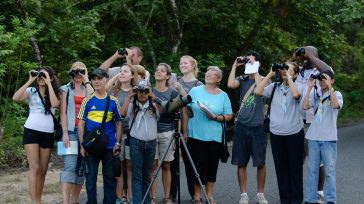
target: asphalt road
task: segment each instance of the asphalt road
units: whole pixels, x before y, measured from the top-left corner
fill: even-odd
[[[362,204],[364,199],[364,122],[350,126],[341,128],[338,131],[339,142],[338,141],[337,176],[337,204]],[[230,160],[225,164],[220,162],[214,193],[214,197],[218,203],[227,204],[234,203],[238,203],[240,195],[237,178],[237,171],[236,166],[231,165]],[[266,164],[267,172],[265,191],[265,195],[270,204],[280,204],[278,190],[270,144],[268,141]],[[253,198],[257,192],[256,177],[256,170],[253,168],[251,163],[249,163],[248,172],[247,192],[250,197],[251,203],[255,203]],[[182,165],[181,169],[181,203],[191,203],[186,186],[184,167]],[[161,201],[163,197],[162,194],[161,175],[158,178],[158,193],[159,203],[163,203]],[[99,188],[99,196],[97,196],[102,204],[102,188]],[[82,194],[80,203],[85,203],[86,195]],[[305,163],[304,170],[304,176],[305,178],[306,167]]]

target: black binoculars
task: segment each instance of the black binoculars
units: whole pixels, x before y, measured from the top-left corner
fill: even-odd
[[[70,76],[73,77],[78,74],[86,75],[84,74],[86,73],[85,69],[74,69],[76,70],[71,70],[69,73]]]
[[[299,48],[295,48],[295,51],[294,49],[296,56],[299,56],[305,54],[305,48],[303,47],[297,47]]]
[[[325,75],[323,73],[320,73],[316,74],[312,74],[311,73],[310,78],[314,79],[318,79],[319,81],[323,81],[321,80],[326,79]]]
[[[124,56],[128,55],[128,53],[126,49],[127,48],[119,48],[118,50],[118,54]]]
[[[284,70],[288,70],[289,66],[285,64],[281,63],[283,64],[279,63],[275,63],[273,64],[272,65],[272,71],[277,71],[286,69]]]
[[[46,76],[43,72],[37,71],[31,71],[31,73],[30,73],[32,77],[40,77],[38,78],[43,77],[45,78]]]
[[[79,168],[77,172],[78,176],[84,176],[89,173],[89,167],[85,158],[82,157],[81,159]]]
[[[242,58],[238,57],[237,59],[237,63],[248,63],[249,61],[250,60],[246,57]]]

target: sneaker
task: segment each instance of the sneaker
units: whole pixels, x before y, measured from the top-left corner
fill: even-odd
[[[257,193],[256,198],[256,202],[259,204],[268,204],[268,202],[265,198],[264,193]]]
[[[247,193],[243,193],[242,192],[241,197],[239,201],[239,204],[249,204],[249,198]]]
[[[318,197],[317,202],[319,204],[324,204],[325,203],[324,198],[324,196],[322,194],[318,193],[317,194]]]
[[[122,204],[122,199],[121,198],[117,198],[115,202],[115,204]]]

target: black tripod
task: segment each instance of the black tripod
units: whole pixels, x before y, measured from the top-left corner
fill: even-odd
[[[144,203],[147,196],[150,191],[152,186],[155,181],[160,170],[163,162],[174,140],[175,142],[176,140],[176,158],[179,162],[179,157],[180,143],[182,143],[183,147],[186,152],[186,154],[195,174],[195,176],[198,181],[203,193],[207,203],[210,204],[210,203],[207,197],[207,194],[203,186],[199,175],[188,150],[187,147],[186,143],[181,135],[182,134],[178,132],[178,125],[181,118],[181,114],[179,110],[177,110],[174,114],[174,125],[175,131],[173,134],[173,136],[169,142],[168,147],[165,152],[157,169],[154,175],[153,174],[153,179],[149,186],[148,187],[147,191],[143,197],[142,204]],[[180,165],[178,161],[177,163],[177,190],[178,198],[177,196],[178,204],[182,203],[181,202],[180,197]]]

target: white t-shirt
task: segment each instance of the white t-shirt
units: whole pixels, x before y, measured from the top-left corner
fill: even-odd
[[[53,118],[51,114],[45,114],[45,109],[40,98],[39,97],[37,90],[33,87],[28,87],[26,90],[27,94],[28,92],[29,97],[27,101],[29,105],[29,115],[24,125],[26,128],[34,130],[43,132],[52,133],[54,132],[54,125]],[[54,114],[55,110],[54,108],[51,108],[52,113]]]

